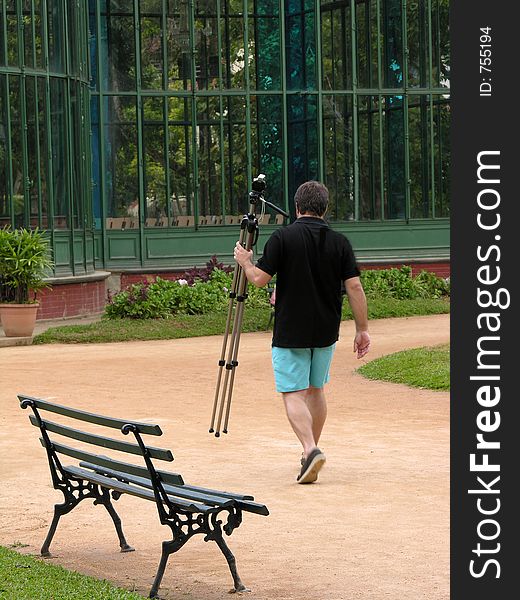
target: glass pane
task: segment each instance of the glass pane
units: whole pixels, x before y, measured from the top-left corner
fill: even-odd
[[[47,0],[48,34],[49,70],[52,72],[63,73],[65,68],[65,55],[66,51],[65,44],[63,7],[62,0]]]
[[[168,85],[169,89],[182,89],[187,90],[191,89],[191,64],[190,41],[189,18],[189,5],[187,1],[179,0],[170,0],[168,9],[167,30],[168,74]]]
[[[428,40],[429,36],[428,27],[428,4],[427,0],[409,0],[407,7],[407,30],[409,54],[408,57],[408,80],[410,86],[429,87],[429,63]]]
[[[383,54],[383,70],[385,87],[392,88],[403,86],[403,56],[402,33],[402,19],[401,8],[402,4],[400,0],[383,0],[382,4],[383,42],[384,49]]]
[[[340,221],[355,219],[354,202],[354,196],[353,141],[352,137],[353,131],[352,97],[348,96],[331,96],[323,96],[324,161],[325,181],[330,193],[328,218]]]
[[[381,171],[380,125],[379,100],[378,96],[360,97],[358,116],[359,158],[359,220],[381,220]]]
[[[287,120],[288,138],[287,142],[288,146],[289,177],[288,186],[289,198],[293,197],[296,190],[301,184],[308,180],[317,179],[318,175],[318,146],[317,117],[317,100],[315,96],[296,96],[292,95],[288,97],[288,113]]]
[[[225,143],[220,134],[220,112],[219,101],[216,96],[197,99],[197,129],[196,148],[198,155],[199,215],[221,215],[221,203],[222,199],[221,186],[222,173],[221,146]],[[229,136],[229,123],[226,129],[225,137]],[[230,114],[226,114],[227,120]],[[223,152],[227,147],[223,146]]]
[[[430,123],[430,97],[426,95],[409,97],[409,111],[408,115],[409,133],[410,192],[410,218],[430,218],[432,214],[431,187],[431,146]]]
[[[279,0],[268,0],[256,4],[256,16],[251,16],[251,23],[254,28],[254,35],[250,35],[250,44],[254,44],[255,69],[251,73],[251,87],[261,90],[281,90],[281,80],[280,65],[281,61],[280,50],[280,37]]]
[[[8,166],[7,127],[7,116],[6,87],[7,75],[0,75],[0,228],[10,223],[9,187],[8,186]]]
[[[34,12],[34,35],[35,55],[36,59],[35,64],[35,68],[44,68],[43,53],[44,37],[43,20],[41,4],[41,0],[33,0]]]
[[[242,96],[229,98],[229,119],[230,123],[229,150],[225,157],[229,160],[229,177],[231,184],[231,195],[227,197],[226,208],[226,213],[233,215],[242,215],[248,212],[249,207],[248,194],[252,182],[248,181],[247,168],[247,142],[246,119],[246,99]]]
[[[70,103],[71,111],[70,118],[72,123],[77,125],[71,127],[71,148],[72,154],[71,159],[72,171],[71,175],[72,193],[71,197],[73,208],[73,227],[78,228],[83,226],[83,210],[86,203],[83,170],[84,161],[83,159],[82,138],[83,131],[79,125],[81,122],[81,92],[79,84],[75,82],[70,82]]]
[[[52,133],[48,130],[46,118],[47,114],[46,105],[46,95],[45,91],[46,81],[42,78],[37,78],[38,108],[38,122],[39,140],[40,154],[39,177],[39,181],[41,197],[41,205],[42,227],[49,228],[48,217],[48,157],[47,144],[48,136]]]
[[[27,142],[29,150],[27,154],[28,158],[27,168],[30,220],[30,224],[33,228],[38,225],[39,205],[39,167],[37,160],[36,148],[38,148],[38,127],[36,107],[37,95],[36,78],[32,77],[26,77],[25,83],[26,89],[26,98]]]
[[[143,103],[143,137],[144,167],[145,212],[145,224],[150,225],[150,219],[158,220],[167,216],[167,200],[165,158],[165,135],[164,112],[164,100],[160,98],[144,98]]]
[[[449,16],[449,0],[432,0],[432,11],[431,15],[432,23],[432,69],[433,86],[449,87],[450,67],[449,68],[450,58]]]
[[[364,0],[356,4],[357,38],[358,78],[358,83],[359,87],[378,87],[378,47],[377,42],[378,38],[377,7],[377,0]]]
[[[68,228],[69,204],[69,192],[67,178],[67,126],[65,97],[66,89],[64,80],[52,77],[50,81],[51,111],[52,175],[52,183],[54,206],[54,227],[58,229]]]
[[[240,11],[239,15],[230,15],[225,19],[224,34],[222,38],[222,46],[225,58],[224,81],[225,88],[234,88],[245,89],[245,75],[244,71],[245,63],[244,40],[244,20]]]
[[[23,31],[24,61],[24,65],[34,69],[33,44],[33,36],[31,6],[32,2],[29,0],[23,0],[22,7]]]
[[[135,37],[134,21],[131,4],[125,5],[125,10],[116,10],[116,5],[120,5],[124,2],[107,2],[108,9],[103,7],[101,14],[101,27],[100,36],[102,43],[100,50],[102,54],[101,59],[104,66],[104,81],[100,83],[103,90],[116,91],[127,91],[135,89],[136,66]]]
[[[92,134],[91,141],[92,163],[92,177],[93,181],[92,194],[93,213],[95,226],[97,229],[101,228],[102,206],[101,172],[100,161],[100,145],[99,106],[99,96],[91,96],[91,126]]]
[[[159,90],[163,88],[163,58],[162,35],[162,21],[161,17],[148,17],[141,17],[140,35],[141,33],[141,84],[143,89],[150,89]]]
[[[90,82],[91,89],[98,91],[99,87],[98,76],[98,70],[97,53],[100,52],[100,47],[97,27],[96,10],[96,4],[95,0],[89,0],[89,42],[90,64],[90,73],[91,77]]]
[[[256,97],[257,115],[257,132],[255,132],[256,142],[252,147],[257,149],[255,154],[257,158],[254,162],[258,167],[258,172],[266,174],[266,199],[283,208],[284,199],[283,162],[283,131],[282,100],[281,96],[263,96]]]
[[[23,132],[21,117],[20,77],[12,76],[9,79],[9,101],[11,124],[11,156],[13,191],[13,208],[15,223],[15,227],[20,227],[24,225],[24,207],[25,185],[23,166],[23,146],[22,144]]]
[[[105,168],[107,205],[107,217],[123,217],[130,216],[135,218],[136,208],[139,204],[138,160],[136,114],[135,98],[130,97],[106,97],[105,147]]]
[[[216,0],[203,2],[198,2],[195,17],[195,30],[194,34],[195,52],[195,65],[197,89],[215,89],[219,87],[218,21],[216,11]]]
[[[79,75],[80,52],[81,34],[77,21],[78,17],[78,12],[73,2],[66,2],[67,12],[68,43],[69,53],[69,69],[71,74]]]
[[[18,55],[18,22],[17,18],[15,0],[6,0],[6,15],[7,51],[7,61],[9,65],[15,66],[20,64],[20,59]]]
[[[385,219],[404,219],[406,215],[404,163],[404,127],[403,100],[402,96],[386,96],[384,100],[384,122],[383,126],[384,140],[384,151],[385,163],[384,167],[385,177],[385,204],[384,211]]]
[[[434,101],[434,128],[435,170],[435,217],[448,217],[450,213],[449,197],[451,177],[450,130],[450,121],[451,117],[450,106],[445,100],[438,100]]]
[[[322,87],[327,90],[337,90],[348,89],[352,87],[351,68],[351,32],[352,26],[351,19],[350,4],[339,6],[329,3],[321,8],[321,30],[322,52]]]
[[[170,212],[173,217],[193,214],[191,153],[192,149],[192,134],[190,100],[182,98],[169,98],[168,103],[169,111],[168,115],[169,123],[168,131],[169,139],[170,199],[171,205]]]
[[[286,55],[287,85],[288,89],[315,89],[316,85],[315,66],[316,51],[315,44],[315,23],[313,10],[304,10],[303,4],[298,0],[286,0]]]
[[[1,11],[1,3],[0,5],[0,32],[2,32],[2,36],[0,46],[0,66],[5,66],[7,62],[7,58],[5,54],[4,45],[3,40],[4,42],[4,37],[7,33],[7,28],[6,24],[4,20],[4,14],[2,9]]]

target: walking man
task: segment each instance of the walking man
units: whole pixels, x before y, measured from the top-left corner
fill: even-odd
[[[356,326],[353,349],[359,359],[366,355],[370,345],[366,299],[352,248],[346,237],[330,228],[324,220],[328,204],[328,189],[317,181],[308,181],[298,188],[294,197],[297,219],[290,225],[276,230],[265,245],[263,256],[253,265],[253,251],[247,251],[237,242],[234,252],[235,259],[243,269],[248,281],[258,287],[265,285],[277,274],[274,331],[272,345],[272,360],[277,392],[282,393],[288,419],[303,448],[300,472],[296,480],[302,484],[315,482],[326,459],[318,444],[328,412],[323,386],[329,379],[329,370],[339,332],[342,299],[341,288],[344,283]]]

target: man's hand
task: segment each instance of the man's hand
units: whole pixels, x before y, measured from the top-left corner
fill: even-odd
[[[239,265],[244,268],[248,263],[252,265],[253,251],[251,250],[246,250],[237,240],[234,250],[234,258]]]
[[[357,332],[354,339],[353,351],[357,353],[357,358],[360,359],[368,353],[370,345],[370,334],[366,331],[361,331]]]
[[[237,241],[234,251],[234,257],[236,261],[243,270],[249,282],[258,287],[262,287],[268,283],[271,280],[272,276],[258,268],[253,263],[253,250],[247,250]]]

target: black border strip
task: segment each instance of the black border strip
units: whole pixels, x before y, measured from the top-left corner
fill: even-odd
[[[515,542],[520,504],[512,491],[520,472],[515,463],[520,453],[513,439],[520,438],[515,370],[520,372],[515,330],[519,329],[515,315],[517,302],[513,289],[518,270],[518,219],[520,160],[517,138],[519,132],[519,95],[512,91],[517,75],[516,60],[520,31],[513,9],[515,3],[451,0],[452,180],[451,204],[452,208],[451,235],[452,258],[451,369],[451,600],[497,600],[514,597],[518,552]],[[481,169],[479,182],[479,155],[481,164],[498,167]],[[471,469],[471,454],[476,465]]]

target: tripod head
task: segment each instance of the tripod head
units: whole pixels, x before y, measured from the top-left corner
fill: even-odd
[[[266,186],[266,178],[265,174],[260,174],[255,178],[253,179],[253,183],[252,185],[253,191],[260,193],[261,193],[265,190]]]
[[[287,212],[268,201],[263,197],[263,193],[266,187],[266,178],[265,174],[260,174],[255,178],[253,179],[252,190],[249,194],[249,198],[251,206],[250,212],[254,214],[254,209],[258,203],[262,203],[270,207],[277,212],[287,218],[290,216]]]

